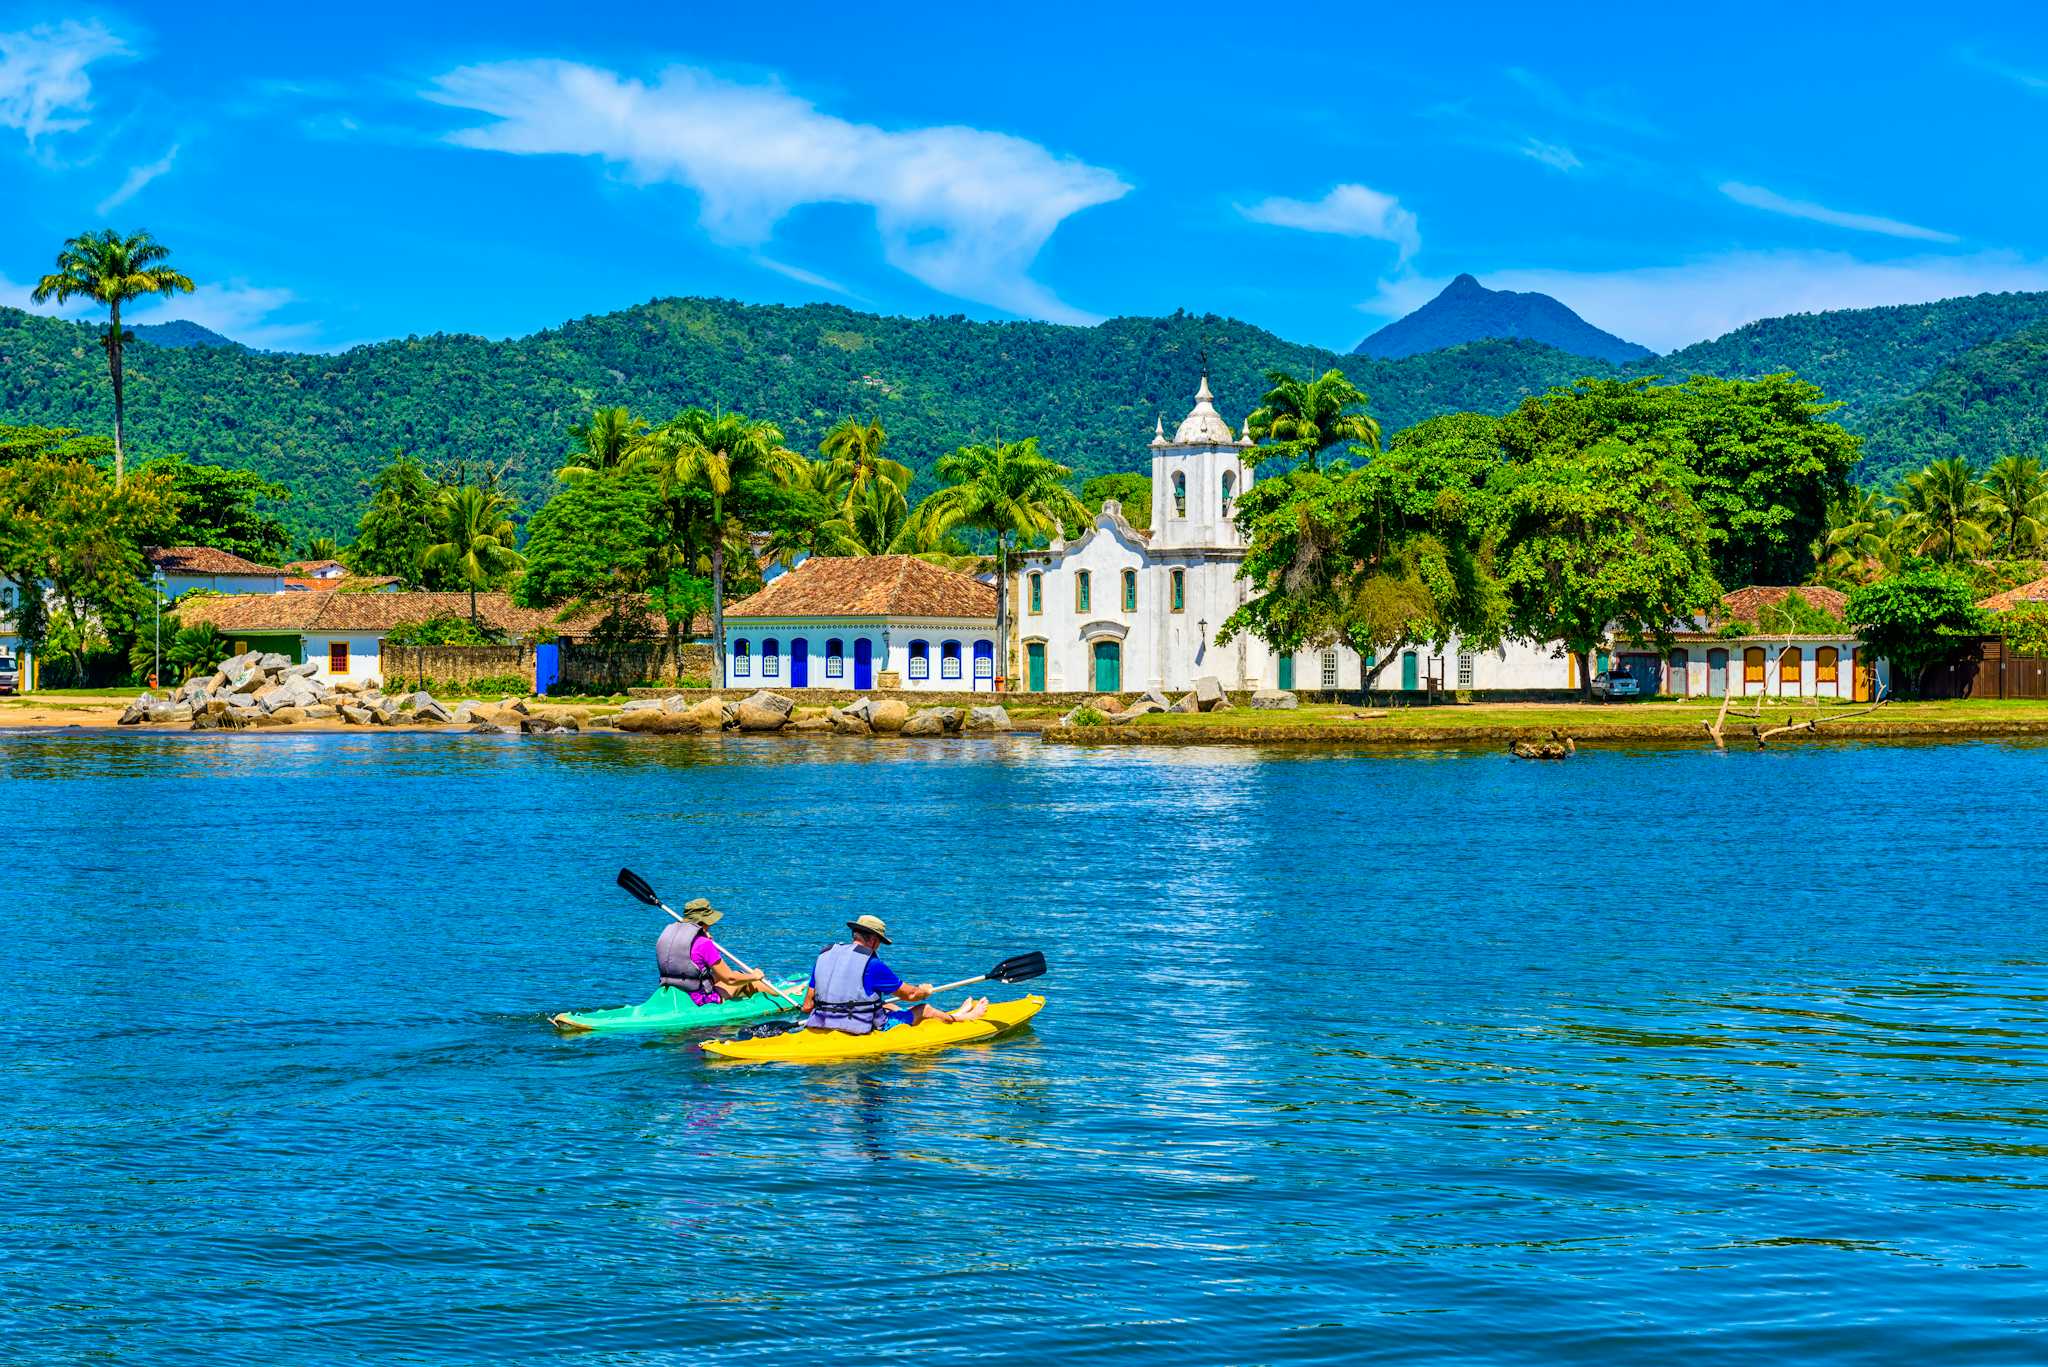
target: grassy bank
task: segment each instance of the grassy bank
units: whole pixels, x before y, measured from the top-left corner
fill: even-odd
[[[1706,729],[1720,711],[1720,700],[1671,700],[1607,704],[1495,703],[1378,709],[1328,705],[1269,712],[1242,709],[1206,714],[1154,714],[1120,726],[1047,728],[1045,738],[1052,742],[1133,744],[1294,743],[1328,745],[1373,744],[1492,743],[1547,738],[1553,732],[1579,742],[1682,741],[1710,744]],[[2048,700],[1894,702],[1870,713],[1863,704],[1769,702],[1758,721],[1738,702],[1724,726],[1729,746],[1754,746],[1754,731],[1818,717],[1820,738],[1959,737],[2048,734]],[[1773,744],[1813,738],[1804,732],[1773,738]]]

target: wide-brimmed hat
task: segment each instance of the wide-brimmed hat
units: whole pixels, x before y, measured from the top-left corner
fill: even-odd
[[[850,931],[866,931],[876,936],[882,944],[891,944],[892,942],[886,932],[886,925],[882,919],[871,914],[866,914],[846,923]]]
[[[701,897],[692,900],[686,904],[681,914],[687,920],[704,927],[712,926],[721,919],[723,913],[714,908],[707,899]]]

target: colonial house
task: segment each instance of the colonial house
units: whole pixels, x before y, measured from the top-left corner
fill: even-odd
[[[812,557],[767,583],[761,590],[725,610],[726,643],[725,678],[728,687],[898,688],[937,691],[993,691],[996,593],[992,585],[910,556],[883,555],[859,557]]]
[[[224,639],[231,655],[254,649],[284,654],[294,662],[317,661],[316,678],[328,683],[382,677],[381,651],[384,637],[391,631],[441,615],[468,617],[471,597],[463,592],[346,593],[314,591],[199,599],[177,609],[180,626],[212,624]],[[475,597],[479,621],[516,638],[540,630],[561,630],[552,610],[521,608],[504,593],[480,593]]]
[[[284,566],[283,591],[298,592],[346,589],[351,592],[396,591],[401,587],[397,577],[352,575],[340,561],[327,559],[310,561],[293,562]]]
[[[1253,483],[1249,436],[1236,436],[1218,412],[1205,375],[1189,412],[1170,439],[1159,422],[1151,443],[1152,499],[1150,531],[1135,529],[1112,499],[1080,536],[1020,555],[1013,590],[1011,659],[1021,661],[1020,683],[1031,691],[1075,692],[1188,689],[1198,677],[1213,676],[1229,688],[1334,689],[1361,687],[1366,661],[1346,646],[1278,653],[1247,633],[1218,645],[1216,631],[1249,596],[1250,586],[1238,577],[1247,547],[1234,519],[1236,502]],[[1469,651],[1454,639],[1442,652],[1418,645],[1384,667],[1374,687],[1387,690],[1454,689],[1499,690],[1562,689],[1570,685],[1564,652],[1554,646],[1512,641],[1490,651]]]
[[[162,575],[165,581],[163,591],[167,599],[174,599],[194,587],[226,594],[276,594],[284,589],[284,572],[279,568],[257,564],[228,552],[205,546],[176,546],[149,550],[144,553],[153,571]]]
[[[1724,595],[1718,607],[1675,632],[1669,654],[1620,648],[1614,667],[1633,675],[1644,693],[1717,697],[1733,692],[1736,696],[1807,697],[1868,700],[1888,683],[1885,662],[1871,658],[1852,630],[1798,633],[1757,631],[1726,635],[1724,624],[1754,623],[1769,610],[1780,607],[1795,592],[1813,607],[1839,619],[1846,609],[1846,595],[1822,586],[1750,586]]]

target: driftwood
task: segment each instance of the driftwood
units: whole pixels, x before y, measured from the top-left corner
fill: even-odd
[[[1877,710],[1891,700],[1888,693],[1867,707],[1833,716],[1822,716],[1817,709],[1812,717],[1795,721],[1788,712],[1786,723],[1775,727],[1764,726],[1765,694],[1756,694],[1754,710],[1737,714],[1737,719],[1751,721],[1749,730],[1759,749],[1766,749],[1771,738],[1794,732],[1818,733],[1823,725],[1867,715]],[[1710,723],[1702,723],[1718,749],[1726,751],[1726,728],[1735,694],[1727,691],[1716,719]]]
[[[1538,760],[1561,760],[1574,755],[1576,751],[1575,741],[1570,737],[1561,737],[1553,729],[1549,740],[1541,742],[1522,740],[1518,739],[1510,742],[1509,753],[1515,758]]]
[[[1769,738],[1790,732],[1805,731],[1817,733],[1822,725],[1833,722],[1839,722],[1870,714],[1888,703],[1891,697],[1887,694],[1868,706],[1857,710],[1833,716],[1817,715],[1794,723],[1788,715],[1787,724],[1768,729],[1752,728],[1759,749],[1767,748]]]

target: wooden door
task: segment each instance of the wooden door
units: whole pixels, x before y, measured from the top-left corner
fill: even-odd
[[[798,637],[791,642],[790,666],[790,683],[792,687],[802,688],[809,686],[808,662],[808,643],[806,638]]]
[[[873,647],[870,639],[863,637],[855,640],[854,659],[854,688],[859,691],[867,691],[873,688]]]
[[[1043,692],[1046,687],[1046,648],[1043,643],[1033,642],[1026,645],[1027,679],[1028,689],[1033,692]]]
[[[1729,653],[1726,649],[1717,649],[1707,651],[1707,685],[1706,692],[1708,697],[1720,697],[1726,695]]]
[[[1121,693],[1121,661],[1120,643],[1113,641],[1097,641],[1093,648],[1094,672],[1094,689],[1100,693]]]

